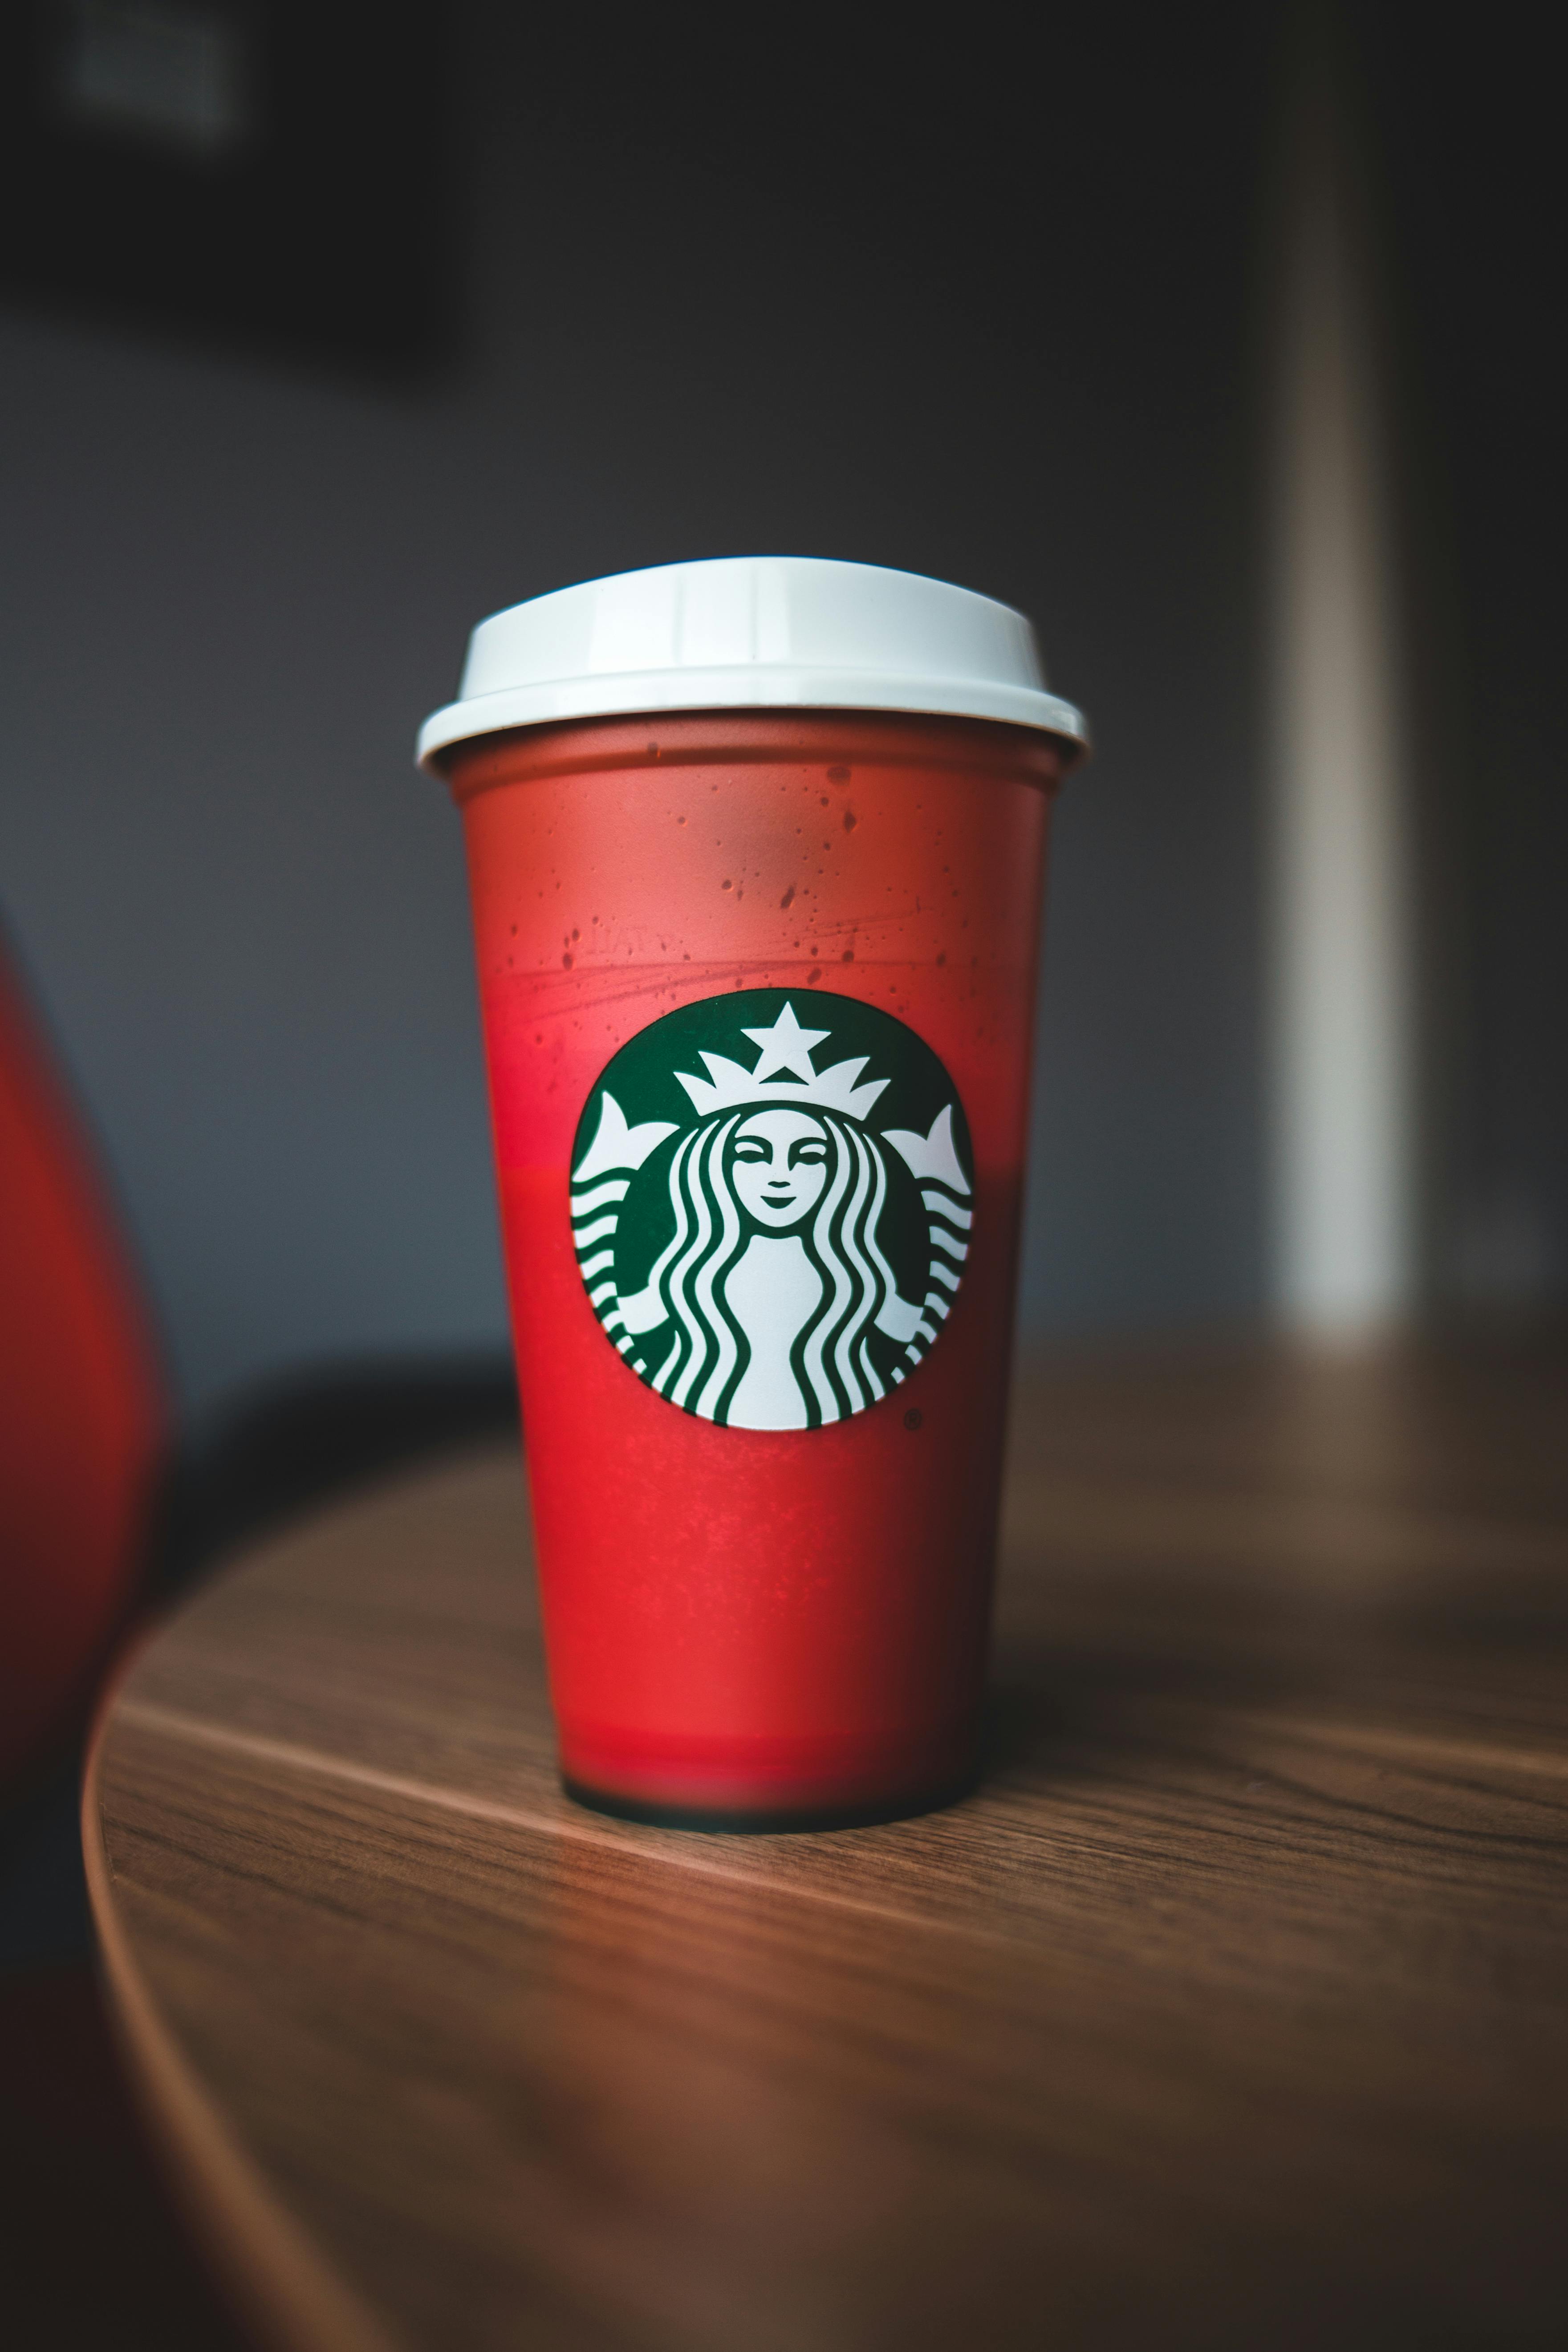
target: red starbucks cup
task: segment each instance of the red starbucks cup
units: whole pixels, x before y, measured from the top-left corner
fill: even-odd
[[[490,618],[474,632],[460,698],[426,724],[420,758],[448,782],[465,820],[509,1282],[551,1682],[566,1789],[601,1811],[695,1826],[776,1827],[891,1816],[942,1802],[972,1776],[985,1665],[1027,1116],[1041,898],[1051,796],[1085,743],[1080,715],[1045,691],[1027,622],[993,601],[910,574],[800,558],[678,564],[558,592]]]

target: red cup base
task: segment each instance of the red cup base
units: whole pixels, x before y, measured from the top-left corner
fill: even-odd
[[[972,1717],[880,1743],[868,1740],[716,1741],[618,1738],[603,1727],[563,1726],[562,1783],[570,1798],[590,1810],[644,1823],[721,1832],[823,1829],[894,1821],[937,1810],[972,1791],[979,1776],[979,1727]]]
[[[937,1811],[972,1794],[980,1776],[977,1765],[938,1786],[866,1802],[773,1809],[728,1808],[647,1801],[599,1790],[563,1775],[562,1785],[566,1795],[577,1805],[604,1815],[644,1825],[710,1833],[778,1833],[837,1831],[881,1825]]]

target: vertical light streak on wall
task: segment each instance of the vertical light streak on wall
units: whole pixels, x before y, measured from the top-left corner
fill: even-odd
[[[1274,749],[1273,872],[1274,1283],[1277,1308],[1287,1327],[1327,1336],[1351,1336],[1395,1321],[1412,1302],[1415,1263],[1413,949],[1393,553],[1385,499],[1380,349],[1367,242],[1357,222],[1327,77],[1308,77],[1297,114],[1283,215],[1275,436]]]

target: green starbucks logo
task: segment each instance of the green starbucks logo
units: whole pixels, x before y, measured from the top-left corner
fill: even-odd
[[[966,1119],[955,1087],[936,1055],[901,1021],[853,999],[767,988],[708,999],[658,1019],[616,1052],[588,1097],[574,1142],[571,1205],[574,1243],[588,1297],[609,1339],[640,1380],[683,1410],[722,1425],[760,1431],[819,1427],[867,1409],[905,1379],[937,1339],[960,1285],[972,1227],[973,1164]]]

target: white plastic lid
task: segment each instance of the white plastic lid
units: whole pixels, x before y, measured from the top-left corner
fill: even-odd
[[[1032,626],[1021,614],[990,598],[920,575],[849,562],[797,557],[752,557],[671,564],[563,589],[494,614],[473,630],[458,699],[426,719],[417,742],[420,764],[437,772],[439,754],[456,743],[494,731],[588,717],[731,707],[789,707],[935,713],[1008,722],[1087,744],[1085,720],[1074,707],[1047,692]]]

